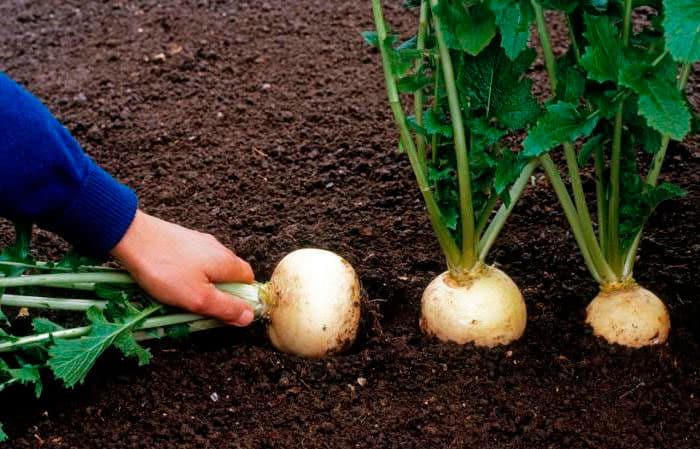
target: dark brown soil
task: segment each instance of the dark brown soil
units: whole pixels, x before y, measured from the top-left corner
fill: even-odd
[[[598,342],[582,324],[583,310],[597,289],[584,269],[559,208],[540,174],[507,226],[491,258],[514,278],[526,296],[529,318],[526,336],[510,347],[488,350],[437,344],[423,339],[416,324],[421,289],[444,267],[405,158],[396,153],[396,135],[388,113],[377,56],[360,42],[359,32],[371,27],[368,2],[355,0],[253,1],[194,0],[89,2],[40,0],[31,2],[7,1],[0,3],[0,68],[36,92],[75,134],[93,157],[138,191],[146,211],[216,235],[251,261],[262,279],[286,251],[309,245],[328,248],[346,256],[360,273],[375,316],[349,354],[322,361],[306,361],[274,352],[259,329],[217,331],[182,344],[154,344],[155,362],[145,369],[114,356],[100,364],[85,386],[66,392],[53,386],[39,402],[24,388],[2,396],[0,418],[13,438],[6,448],[462,448],[700,448],[700,277],[694,259],[699,256],[700,150],[697,140],[671,147],[665,171],[690,192],[684,200],[664,205],[651,221],[636,278],[668,302],[674,325],[669,345],[636,351],[611,347]],[[42,232],[37,239],[41,257],[54,255],[65,246]],[[411,26],[409,14],[393,22],[400,30]]]

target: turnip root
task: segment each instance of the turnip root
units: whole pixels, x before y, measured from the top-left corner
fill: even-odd
[[[479,264],[463,279],[457,280],[448,272],[443,273],[431,282],[423,294],[420,325],[423,332],[442,341],[460,344],[473,343],[478,346],[492,347],[510,343],[522,336],[526,325],[526,307],[522,294],[514,282],[503,272],[495,267]]]
[[[670,317],[664,304],[658,297],[648,290],[633,283],[620,286],[604,288],[600,292],[588,306],[586,321],[593,329],[595,335],[602,337],[608,342],[635,348],[663,343],[667,340],[670,329]]]
[[[338,255],[328,251],[316,249],[301,249],[288,254],[276,267],[269,283],[262,287],[261,298],[266,306],[265,316],[269,319],[267,330],[272,344],[281,351],[309,358],[318,358],[341,351],[354,341],[360,320],[360,285],[358,277],[350,264]]]

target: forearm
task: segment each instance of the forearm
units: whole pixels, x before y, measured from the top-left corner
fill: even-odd
[[[0,72],[0,216],[15,220],[31,221],[59,234],[83,252],[92,255],[104,255],[119,242],[132,222],[137,206],[137,198],[133,192],[115,180],[92,161],[83,151],[79,144],[70,134],[35,97]]]

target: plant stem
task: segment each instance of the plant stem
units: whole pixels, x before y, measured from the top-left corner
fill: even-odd
[[[540,157],[540,161],[560,202],[585,262],[586,266],[593,277],[600,285],[603,281],[600,272],[594,263],[591,257],[583,235],[577,211],[555,165],[548,154]]]
[[[566,14],[567,25],[569,32],[570,41],[574,51],[575,57],[577,62],[580,61],[581,56],[580,51],[571,19],[571,14]]]
[[[428,23],[428,0],[421,0],[419,23],[417,38],[417,49],[422,54],[425,49],[425,45]],[[423,89],[419,89],[414,96],[414,113],[416,118],[416,122],[419,126],[423,126],[423,114],[424,96]],[[417,135],[417,155],[425,170],[426,158],[426,141],[425,137],[421,135]],[[417,74],[421,72],[423,65],[424,57],[423,56],[416,62],[415,68]]]
[[[444,222],[441,212],[434,197],[423,168],[417,156],[416,148],[406,123],[406,119],[401,105],[395,80],[391,68],[391,63],[385,47],[387,32],[384,21],[381,0],[372,0],[373,15],[377,31],[389,102],[396,122],[399,128],[401,141],[408,156],[421,192],[423,196],[432,226],[442,250],[447,260],[448,266],[454,266],[460,263],[460,252],[447,227]]]
[[[557,85],[557,81],[555,60],[549,36],[546,25],[543,8],[538,0],[531,0],[531,3],[535,12],[538,33],[544,55],[546,67],[553,95],[556,95]]]
[[[0,343],[0,353],[5,352],[10,352],[30,345],[44,343],[53,339],[68,339],[79,338],[89,334],[91,330],[91,326],[83,326],[49,333],[45,333],[23,337],[11,342]],[[175,314],[145,319],[136,330],[145,330],[198,321],[210,321],[208,320],[202,320],[202,317],[194,314]],[[148,309],[142,313],[150,313]]]
[[[652,164],[646,178],[646,183],[652,186],[656,186],[670,141],[670,136],[666,134],[662,136],[660,147],[653,159]],[[628,277],[632,276],[637,253],[641,240],[643,227],[637,234],[625,256],[623,271],[624,276]],[[681,66],[681,70],[677,86],[681,91],[685,90],[691,69],[691,64],[686,63]]]
[[[63,285],[86,284],[109,284],[132,285],[137,283],[130,275],[123,273],[111,273],[97,272],[95,273],[71,273],[31,275],[7,278],[0,278],[0,288],[32,286],[46,286],[59,287]],[[264,290],[264,284],[257,283],[251,284],[229,283],[217,284],[217,288],[221,290],[237,297],[248,303],[259,314],[264,312],[264,298],[261,298],[261,291]]]
[[[489,223],[489,220],[498,202],[498,196],[493,192],[491,192],[490,196],[479,217],[475,231],[475,236],[480,237],[486,228]]]
[[[622,142],[622,118],[624,102],[621,102],[616,113],[615,119],[612,151],[610,165],[610,180],[608,204],[608,257],[611,266],[616,273],[622,274],[620,251],[619,232],[620,177],[621,152]]]
[[[608,252],[607,237],[607,225],[608,219],[606,206],[605,189],[603,176],[605,163],[602,143],[595,151],[594,160],[595,160],[596,194],[596,199],[598,223],[598,231],[599,243],[603,256],[606,257]]]
[[[29,269],[64,272],[75,272],[75,270],[69,267],[60,267],[48,262],[38,261],[32,264],[10,261],[0,261],[0,266],[7,266],[20,267]],[[98,266],[80,266],[80,270],[85,271],[102,271],[109,272],[120,271],[119,269],[110,267]]]
[[[0,305],[14,307],[22,307],[43,309],[71,311],[85,311],[94,306],[103,309],[106,305],[108,301],[82,299],[62,298],[39,297],[35,296],[15,295],[5,294],[0,297]]]
[[[623,37],[624,45],[628,46],[630,38],[631,30],[632,3],[632,0],[625,0],[624,8],[625,7],[624,13],[623,26]]]
[[[441,71],[442,71],[440,60],[438,54],[435,57],[435,78],[434,97],[433,112],[438,113],[439,101],[440,80],[442,77]],[[434,165],[437,161],[437,153],[439,142],[439,136],[436,132],[432,137],[431,141],[432,161]]]
[[[227,326],[226,324],[216,320],[210,319],[199,319],[201,320],[189,322],[189,333],[196,332]],[[146,332],[144,331],[138,331],[134,333],[134,338],[138,341],[144,341],[163,337],[167,335],[163,328],[156,328],[157,334],[155,337],[152,333],[153,331]]]
[[[581,234],[588,255],[598,274],[607,280],[616,277],[604,258],[596,237],[583,189],[575,151],[572,142],[565,142],[563,146],[573,193],[574,197],[576,214],[571,217],[578,220],[578,230]],[[538,0],[531,0],[536,16],[538,33],[541,41],[552,93],[556,94],[558,82],[556,71],[555,59],[552,49],[543,10]],[[552,163],[549,168],[557,170],[556,166]],[[566,197],[571,200],[566,190]],[[571,31],[571,24],[569,20],[569,26]]]
[[[607,279],[615,279],[615,274],[603,256],[601,248],[597,240],[586,201],[579,170],[575,150],[571,142],[564,143],[565,156],[568,168],[575,203],[584,239],[590,255],[600,274]]]
[[[478,252],[479,261],[484,263],[492,246],[495,242],[498,235],[505,224],[507,219],[518,201],[528,182],[540,160],[536,159],[531,161],[525,166],[517,179],[509,191],[510,201],[508,205],[502,204],[498,211],[479,241]]]
[[[451,267],[468,272],[476,262],[476,244],[474,212],[473,208],[467,144],[461,109],[459,102],[450,52],[440,27],[440,19],[435,15],[433,19],[435,23],[434,27],[442,66],[443,77],[445,84],[453,129],[459,189],[461,227],[462,249],[462,257],[460,265]],[[437,0],[431,0],[431,4],[434,8],[438,4]]]

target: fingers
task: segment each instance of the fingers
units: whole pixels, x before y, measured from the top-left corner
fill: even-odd
[[[240,326],[247,326],[254,320],[254,313],[252,307],[240,299],[220,291],[210,284],[200,296],[191,304],[189,308],[196,313],[212,317],[231,325]]]
[[[211,260],[207,265],[207,275],[212,283],[218,283],[235,282],[250,283],[254,282],[254,274],[250,265],[245,261],[237,256],[229,250],[225,249],[220,257]]]

